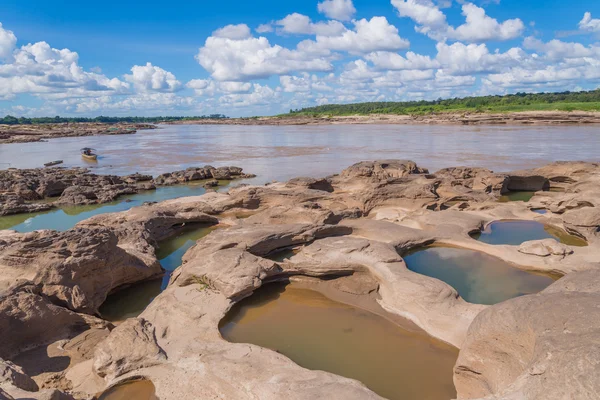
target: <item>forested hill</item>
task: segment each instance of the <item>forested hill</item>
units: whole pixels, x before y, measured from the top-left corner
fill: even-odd
[[[581,92],[543,93],[534,94],[518,93],[513,95],[472,97],[430,101],[389,102],[374,102],[350,104],[338,104],[324,105],[296,110],[290,110],[290,115],[325,115],[388,114],[413,114],[452,111],[505,112],[532,111],[554,111],[600,111],[600,90]]]
[[[164,116],[152,117],[113,117],[101,116],[93,118],[77,117],[62,117],[58,116],[54,117],[37,117],[39,118],[16,117],[8,115],[4,118],[0,118],[0,124],[13,125],[43,124],[54,123],[92,123],[96,122],[101,123],[151,123],[177,121],[209,119],[227,119],[227,116],[220,114],[211,114],[213,115],[208,115],[189,117]]]

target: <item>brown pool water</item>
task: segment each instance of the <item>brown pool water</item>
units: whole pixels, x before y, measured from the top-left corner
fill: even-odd
[[[215,229],[217,229],[213,226],[203,225],[190,225],[189,227],[182,230],[175,236],[160,243],[156,255],[166,272],[164,278],[139,283],[110,295],[98,310],[103,318],[112,322],[117,322],[122,321],[128,318],[136,317],[143,312],[153,299],[161,293],[167,286],[172,272],[181,265],[183,256],[188,249],[194,245],[196,241],[207,235]]]
[[[535,195],[535,191],[512,191],[508,193],[499,197],[498,202],[512,202],[516,201],[529,202],[534,195]]]
[[[131,381],[120,384],[108,389],[99,396],[97,400],[159,400],[155,394],[155,386],[151,381],[144,379],[142,380]]]
[[[492,305],[522,295],[537,293],[553,283],[556,277],[523,271],[495,257],[476,251],[458,248],[436,246],[415,251],[403,256],[409,270],[444,281],[457,290],[461,297],[470,303]]]
[[[230,342],[250,343],[275,350],[285,355],[301,366],[310,369],[327,371],[342,376],[359,380],[376,393],[391,400],[448,400],[456,396],[452,378],[454,364],[459,353],[455,348],[433,339],[424,333],[407,331],[385,318],[351,306],[334,301],[315,291],[279,283],[268,285],[236,305],[220,323],[221,335]]]

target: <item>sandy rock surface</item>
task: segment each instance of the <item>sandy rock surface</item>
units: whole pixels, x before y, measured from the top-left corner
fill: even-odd
[[[600,324],[596,310],[600,264],[600,224],[595,214],[600,204],[600,165],[592,163],[556,163],[539,169],[502,174],[470,167],[449,168],[432,174],[410,161],[389,160],[359,163],[334,176],[319,179],[303,178],[257,187],[241,185],[228,191],[146,205],[123,212],[94,216],[66,232],[0,233],[0,331],[15,333],[9,342],[0,344],[0,357],[6,361],[3,375],[7,393],[26,390],[28,375],[19,363],[30,350],[58,342],[55,352],[68,355],[70,362],[50,376],[32,375],[28,377],[59,394],[87,398],[126,379],[142,376],[153,381],[159,399],[181,399],[201,393],[208,398],[259,399],[373,399],[380,398],[359,382],[325,372],[304,369],[279,353],[253,345],[228,343],[219,334],[219,323],[233,305],[270,282],[293,279],[325,278],[357,296],[370,296],[389,314],[413,324],[418,332],[461,349],[453,374],[459,399],[529,399],[596,398],[600,392],[597,353]],[[509,262],[516,269],[565,276],[539,293],[520,297],[491,306],[468,303],[448,283],[409,271],[401,255],[415,249],[433,244],[476,250]],[[195,244],[183,257],[182,265],[172,273],[169,286],[138,316],[116,327],[92,315],[110,292],[161,273],[155,252],[161,241],[194,224],[212,224],[218,228]],[[469,236],[500,220],[536,221],[564,234],[568,232],[587,242],[586,247],[567,246],[549,238],[514,246],[485,244]],[[541,190],[528,202],[497,203],[511,188]],[[294,248],[294,254],[283,261],[274,261],[278,251]],[[363,280],[363,291],[345,283],[358,277]],[[176,176],[191,176],[205,172],[188,171]]]

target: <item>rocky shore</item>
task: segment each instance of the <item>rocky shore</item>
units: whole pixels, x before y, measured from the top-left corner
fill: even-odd
[[[410,161],[390,160],[354,164],[340,174],[322,179],[304,178],[261,186],[240,186],[225,193],[210,192],[202,196],[177,199],[92,217],[66,232],[41,231],[26,234],[0,230],[0,378],[0,398],[86,399],[123,382],[142,379],[151,381],[160,400],[191,398],[240,399],[381,399],[358,381],[323,372],[304,369],[280,353],[249,344],[236,344],[225,341],[219,333],[218,324],[232,306],[269,282],[313,278],[366,277],[344,282],[344,292],[360,296],[365,293],[361,280],[366,279],[380,306],[389,313],[408,320],[433,337],[461,350],[453,372],[458,399],[596,399],[600,390],[598,339],[600,332],[600,164],[579,162],[555,163],[538,169],[501,174],[480,168],[458,167],[432,173]],[[475,250],[495,256],[522,270],[557,273],[563,277],[538,294],[522,296],[491,306],[468,303],[447,283],[410,271],[401,256],[409,251],[434,244]],[[99,317],[97,310],[108,294],[163,274],[155,253],[163,240],[194,224],[214,224],[217,228],[184,254],[182,265],[172,274],[168,287],[138,316],[115,326]],[[585,239],[589,246],[575,248],[550,239],[515,245],[489,245],[470,236],[499,220],[537,221]],[[498,203],[500,194],[519,190],[537,191],[530,202]],[[296,254],[282,262],[269,259],[274,251],[295,247]]]
[[[0,216],[49,210],[57,206],[65,206],[99,204],[114,201],[120,196],[134,194],[144,190],[152,190],[159,186],[166,186],[201,181],[205,181],[204,186],[210,188],[218,186],[220,180],[230,180],[254,177],[254,175],[244,174],[241,168],[235,167],[218,167],[207,166],[198,168],[192,167],[188,169],[160,175],[155,178],[149,175],[135,174],[125,176],[103,175],[95,175],[85,168],[66,168],[11,169],[0,171]]]
[[[529,112],[494,113],[476,112],[445,112],[433,114],[413,115],[388,115],[382,114],[343,116],[295,116],[213,119],[176,121],[165,123],[176,125],[266,125],[317,125],[340,124],[397,124],[401,125],[422,124],[465,125],[554,125],[593,124],[600,123],[600,112],[588,112],[533,111]]]
[[[103,135],[111,135],[134,134],[139,130],[156,129],[156,125],[137,123],[119,123],[115,124],[99,123],[57,123],[22,125],[0,125],[0,144],[11,143],[23,143],[44,141],[48,139],[64,137],[73,137]]]

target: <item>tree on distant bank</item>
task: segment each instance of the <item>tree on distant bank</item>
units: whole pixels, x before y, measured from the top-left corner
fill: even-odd
[[[97,122],[113,124],[122,122],[127,123],[151,123],[175,121],[207,119],[226,119],[230,117],[222,114],[212,114],[210,115],[197,116],[189,117],[163,116],[155,117],[113,117],[101,116],[93,118],[77,117],[62,117],[58,116],[52,117],[44,117],[32,118],[22,117],[18,118],[8,115],[3,118],[0,118],[0,124],[9,125],[43,124],[50,123],[78,123],[76,122],[92,123]]]

